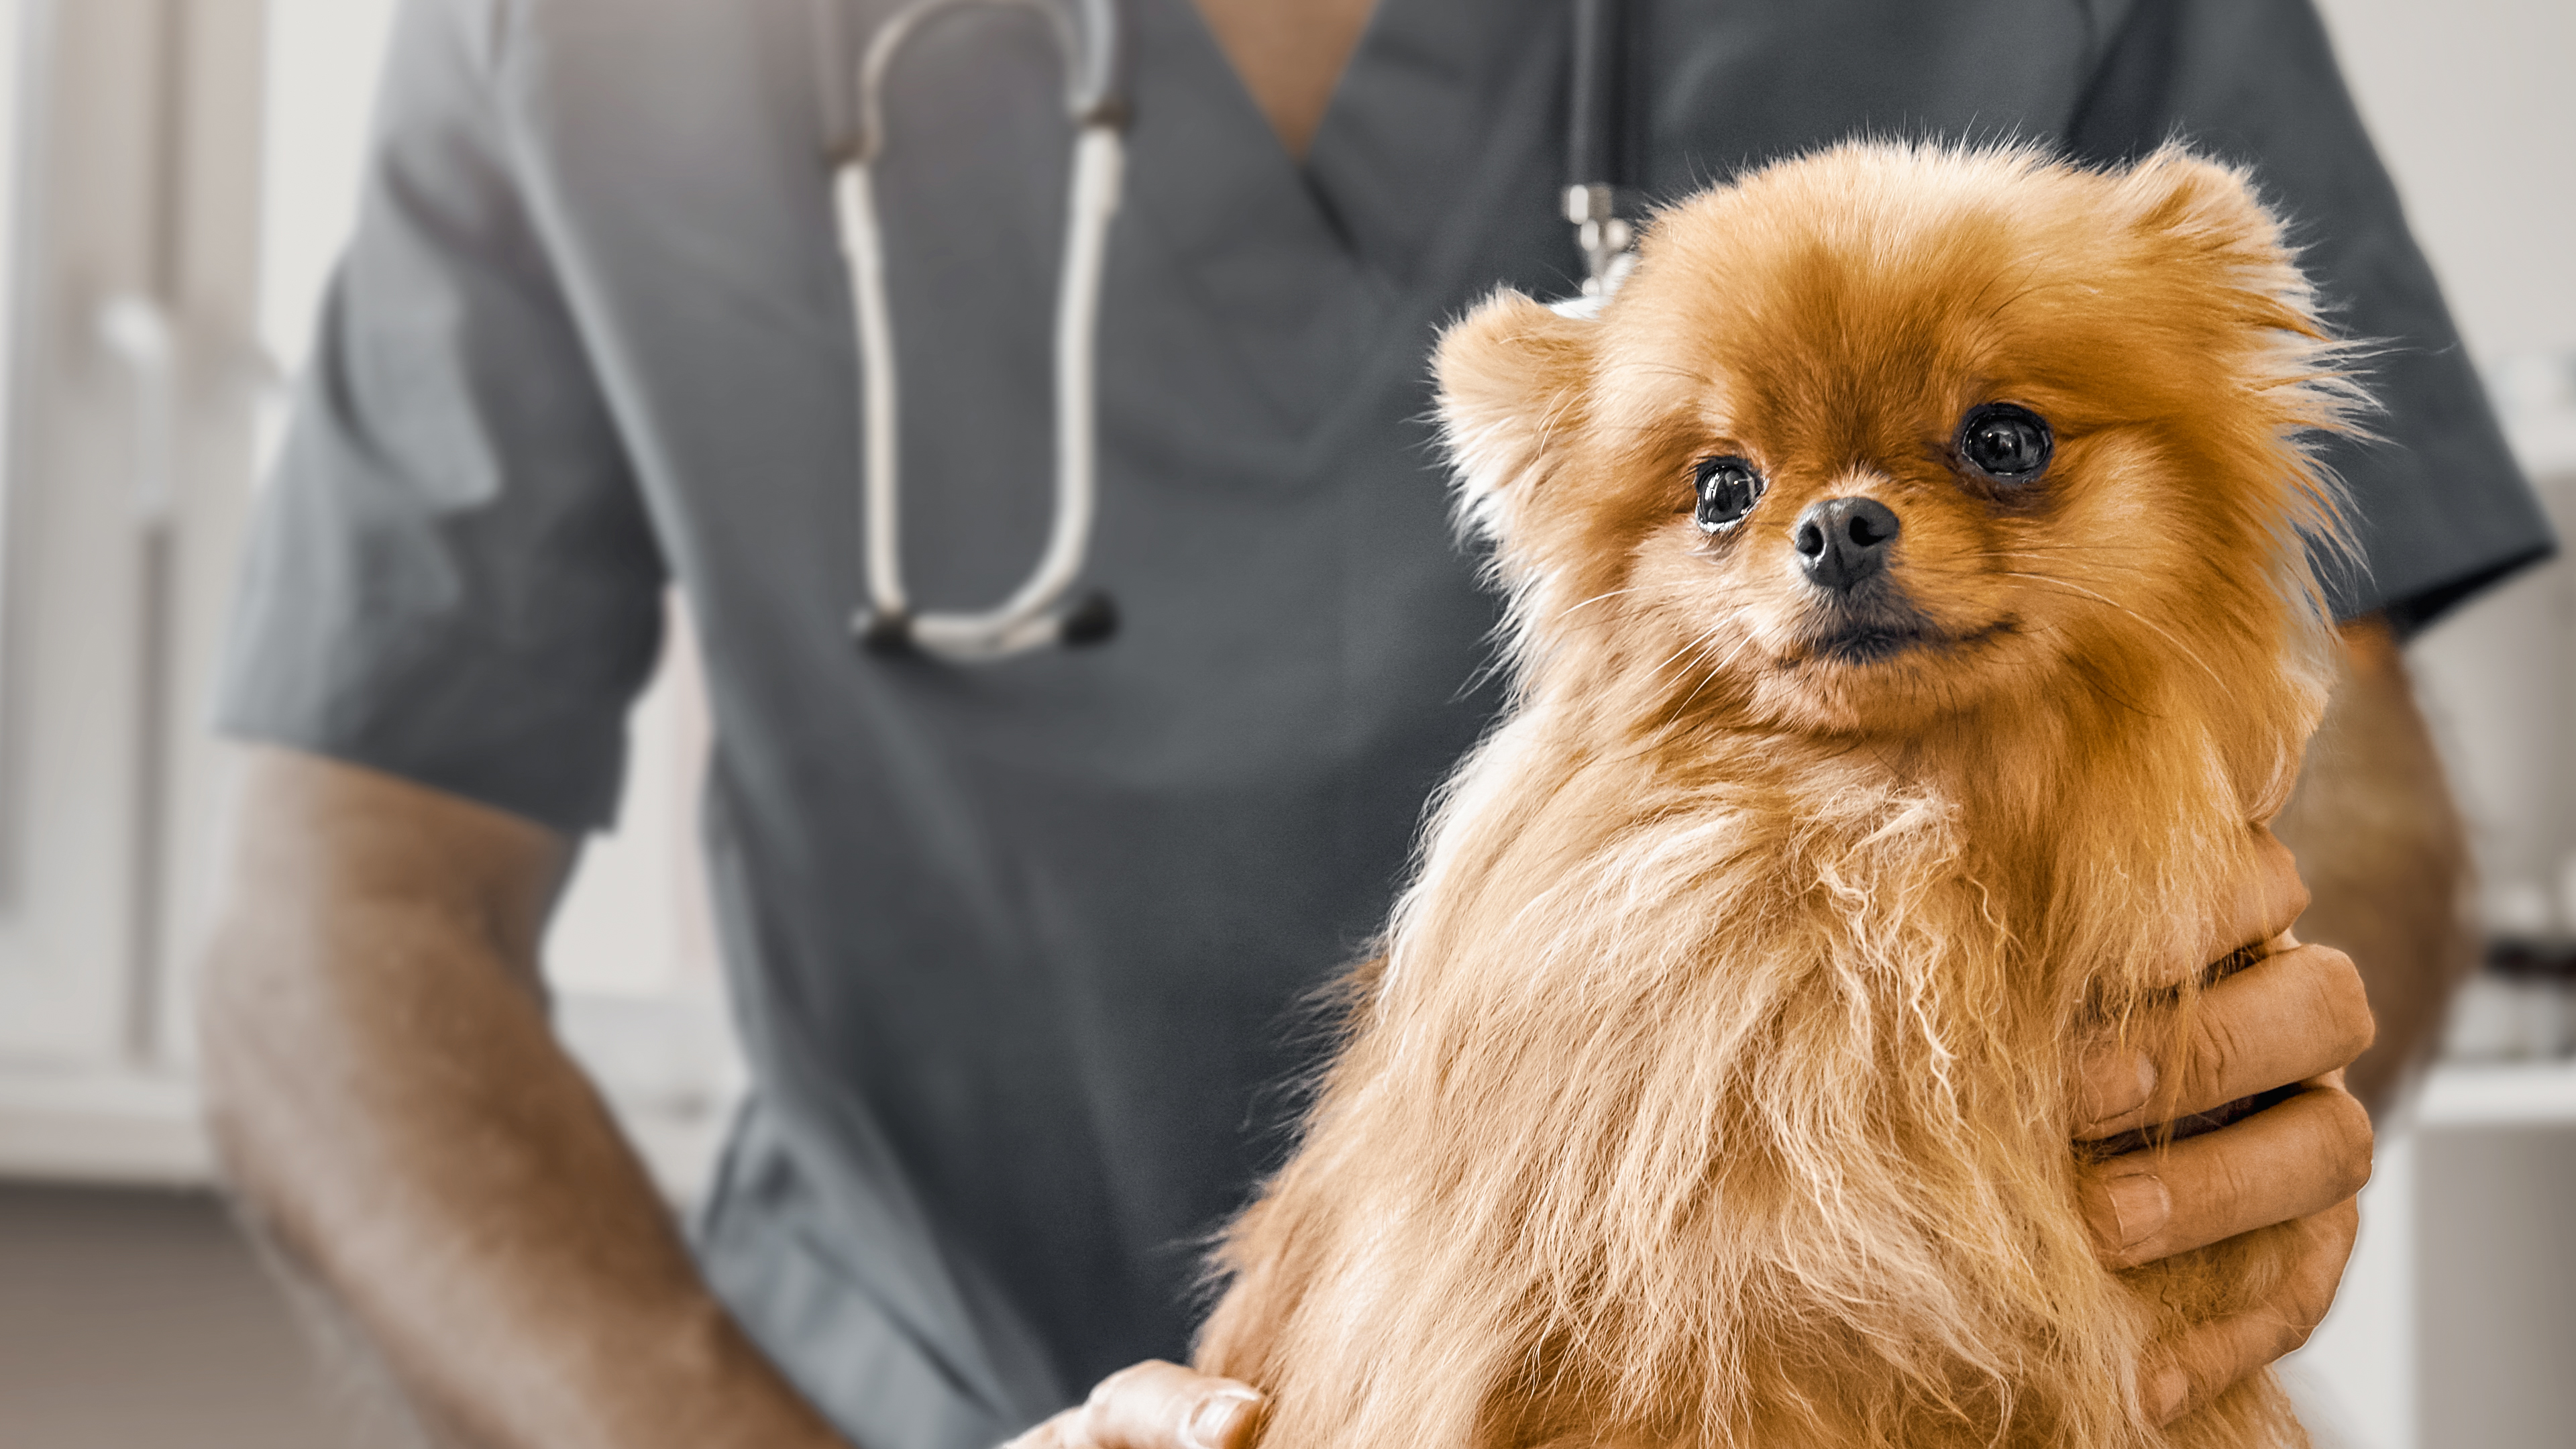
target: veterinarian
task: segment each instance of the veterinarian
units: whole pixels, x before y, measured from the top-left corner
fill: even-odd
[[[1290,1078],[1318,1048],[1294,1011],[1382,922],[1427,794],[1498,706],[1480,674],[1494,607],[1453,538],[1422,415],[1434,329],[1498,283],[1562,296],[1580,269],[1560,213],[1566,62],[1563,0],[1126,0],[1127,179],[1102,282],[1098,515],[1084,579],[1115,597],[1114,637],[973,667],[854,648],[861,599],[857,349],[828,193],[857,51],[891,7],[872,0],[414,0],[400,18],[365,203],[245,574],[222,719],[255,750],[203,999],[206,1074],[220,1142],[248,1209],[359,1324],[431,1424],[475,1444],[985,1449],[1026,1430],[1055,1449],[1237,1449],[1255,1421],[1245,1392],[1166,1366],[1112,1371],[1186,1353],[1195,1247],[1281,1149]],[[1861,130],[2046,138],[2110,161],[2179,134],[2256,166],[2354,333],[2395,340],[2376,365],[2390,445],[2344,455],[2370,564],[2338,578],[2351,667],[2291,822],[2316,901],[2302,930],[2362,959],[2382,1038],[2354,1084],[2382,1094],[2423,1039],[2457,959],[2458,841],[2394,649],[2402,634],[2549,548],[2303,0],[1638,3],[1636,182],[1665,195]],[[1042,23],[981,13],[926,30],[891,79],[876,188],[902,373],[905,574],[928,607],[985,606],[1024,578],[1049,525],[1053,308],[1066,183],[1061,81]],[[694,610],[717,718],[707,845],[754,1091],[686,1247],[594,1092],[549,1036],[537,971],[543,923],[584,836],[612,817],[625,712],[656,658],[664,590]],[[2325,1308],[2349,1244],[2369,1132],[2336,1075],[2370,1039],[2369,1010],[2343,957],[2311,952],[2253,968],[2212,995],[2185,1107],[2306,1080],[2313,1089],[2162,1158],[2113,1158],[2085,1179],[2107,1260],[2136,1263],[2275,1221],[2304,1221],[2315,1249],[2270,1315],[2207,1325],[2147,1374],[2167,1412],[2286,1351]],[[2287,854],[2206,937],[2211,958],[2300,914]],[[2135,1059],[2104,1055],[2074,1109],[2098,1136],[2138,1123],[2148,1086]]]

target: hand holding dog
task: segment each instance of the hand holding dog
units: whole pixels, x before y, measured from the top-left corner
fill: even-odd
[[[2107,1048],[2089,1060],[2074,1106],[2081,1141],[2099,1141],[2296,1083],[2303,1090],[2260,1113],[2166,1149],[2131,1152],[2088,1165],[2080,1191],[2106,1263],[2129,1268],[2276,1223],[2296,1221],[2307,1231],[2305,1257],[2273,1300],[2261,1308],[2200,1325],[2168,1347],[2166,1360],[2150,1367],[2150,1396],[2167,1421],[2299,1346],[2328,1309],[2356,1236],[2355,1195],[2369,1174],[2372,1140],[2368,1114],[2342,1086],[2342,1069],[2371,1043],[2374,1028],[2360,978],[2348,957],[2329,947],[2291,943],[2287,932],[2308,901],[2289,851],[2268,838],[2261,872],[2210,930],[2202,956],[2212,961],[2258,939],[2280,948],[2202,996],[2180,1082],[2161,1083],[2143,1055]],[[1105,1379],[1084,1405],[1061,1412],[1005,1447],[1009,1449],[1248,1449],[1257,1431],[1259,1396],[1241,1383],[1154,1361]]]
[[[2303,1089],[2268,1108],[2203,1136],[2105,1159],[2087,1167],[2080,1197],[2107,1264],[2130,1268],[2276,1223],[2297,1222],[2304,1230],[2304,1254],[2277,1294],[2258,1308],[2198,1326],[2170,1347],[2145,1396],[2168,1420],[2302,1344],[2329,1307],[2358,1230],[2354,1196],[2370,1174],[2372,1132],[2367,1112],[2343,1085],[2343,1069],[2371,1044],[2375,1029],[2360,977],[2349,957],[2331,947],[2297,944],[2287,933],[2309,900],[2287,848],[2267,835],[2262,869],[2205,938],[2202,959],[2217,959],[2245,942],[2267,941],[2273,953],[2208,990],[2199,1002],[2180,1082],[2160,1083],[2146,1057],[2111,1047],[2093,1054],[2079,1089],[2079,1140],[2099,1141],[2294,1084]]]
[[[1166,1361],[1143,1361],[1103,1379],[1082,1405],[1066,1409],[1004,1445],[1002,1449],[1250,1449],[1257,1435],[1261,1395],[1238,1381],[1205,1375]]]

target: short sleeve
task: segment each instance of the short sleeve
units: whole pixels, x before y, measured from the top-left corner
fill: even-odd
[[[444,0],[407,0],[398,19],[381,97],[358,228],[335,279],[279,463],[256,513],[221,680],[218,722],[225,731],[386,771],[575,833],[610,820],[623,767],[625,713],[657,656],[666,571],[566,299],[513,182],[505,124],[488,86],[497,41],[485,18]]]
[[[2419,628],[2467,596],[2554,551],[2554,536],[2507,446],[2424,258],[2407,230],[2396,192],[2367,137],[2310,0],[2134,0],[2118,23],[2068,136],[2074,151],[2088,161],[2125,161],[2173,138],[2253,168],[2268,202],[2282,213],[2340,332],[2375,344],[2365,380],[2386,411],[2371,425],[2381,441],[2334,444],[2331,462],[2351,490],[2365,568],[2328,570],[2330,595],[2342,618],[2384,609],[2402,632]]]

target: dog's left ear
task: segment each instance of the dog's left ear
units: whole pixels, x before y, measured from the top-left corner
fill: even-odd
[[[1560,312],[1506,288],[1481,303],[1442,335],[1434,362],[1445,441],[1458,473],[1460,513],[1497,539],[1511,536],[1514,513],[1545,471],[1550,442],[1579,428],[1597,321]]]
[[[2247,170],[2205,158],[2170,143],[2136,162],[2122,179],[2133,232],[2168,255],[2200,264],[2223,286],[2270,301],[2256,321],[2313,339],[2327,335],[2278,218],[2264,205]]]
[[[2167,322],[2196,328],[2194,367],[2225,369],[2227,384],[2214,390],[2232,404],[2201,420],[2205,429],[2228,415],[2274,450],[2270,476],[2284,491],[2238,490],[2240,496],[2274,498],[2282,518],[2313,540],[2326,540],[2357,563],[2342,489],[2297,438],[2315,432],[2370,437],[2360,420],[2376,406],[2352,375],[2358,345],[2337,339],[2276,215],[2260,199],[2250,173],[2169,145],[2138,161],[2120,181],[2134,235],[2157,272],[2191,278],[2192,288],[2169,310]],[[2308,587],[2303,548],[2281,555],[2298,577],[2293,587]]]
[[[2221,249],[2279,247],[2279,226],[2255,194],[2248,172],[2198,155],[2179,145],[2169,144],[2133,163],[2123,179],[2133,227],[2142,234],[2156,234]]]

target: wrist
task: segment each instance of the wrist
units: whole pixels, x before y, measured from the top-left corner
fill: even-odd
[[[756,1346],[717,1299],[700,1289],[664,1319],[652,1343],[634,1357],[601,1362],[599,1402],[630,1406],[608,1438],[616,1446],[668,1445],[678,1449],[851,1449],[850,1445]]]

